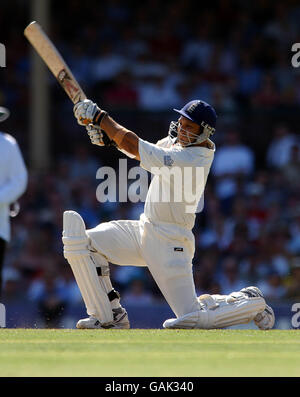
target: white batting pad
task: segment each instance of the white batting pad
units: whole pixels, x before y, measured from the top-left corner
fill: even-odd
[[[70,265],[86,306],[88,315],[95,317],[104,325],[108,325],[113,322],[113,315],[110,303],[106,293],[100,284],[96,270],[95,264],[92,259],[91,254],[88,248],[88,238],[87,236],[84,222],[80,215],[74,211],[65,211],[63,215],[63,232],[64,256],[68,261]]]
[[[163,328],[180,329],[192,329],[199,328],[204,329],[209,327],[206,326],[208,321],[207,320],[208,317],[207,312],[203,312],[199,310],[200,311],[193,312],[175,319],[170,319],[166,320],[163,324]]]
[[[163,325],[164,328],[170,328],[191,329],[195,328],[204,329],[212,329],[223,328],[235,325],[247,323],[254,319],[256,315],[264,310],[266,306],[265,300],[261,297],[254,297],[250,298],[239,292],[236,292],[229,295],[203,295],[198,298],[201,305],[201,310],[191,313],[185,315],[176,319],[170,319],[165,321]]]
[[[222,328],[240,324],[244,324],[248,323],[254,319],[257,314],[261,312],[265,309],[266,305],[264,298],[260,297],[246,297],[243,293],[239,292],[234,292],[228,296],[218,295],[213,295],[211,296],[219,306],[215,311],[209,310],[209,316],[210,320],[211,328]],[[205,301],[202,302],[205,304]]]

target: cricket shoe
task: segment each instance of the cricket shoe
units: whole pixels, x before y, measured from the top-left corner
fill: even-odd
[[[114,322],[111,324],[107,326],[102,326],[100,321],[96,318],[92,316],[89,317],[84,319],[79,320],[76,325],[76,328],[81,329],[129,329],[130,325],[127,312],[124,308],[120,308],[116,309],[112,309],[114,317]]]
[[[274,312],[272,308],[266,304],[266,306],[263,312],[257,314],[254,319],[254,322],[257,327],[262,330],[267,330],[273,328],[273,327],[275,323],[275,317]],[[245,294],[250,298],[255,297],[260,297],[264,298],[263,294],[262,293],[258,288],[254,286],[250,286],[250,287],[243,288],[240,292],[241,292]]]

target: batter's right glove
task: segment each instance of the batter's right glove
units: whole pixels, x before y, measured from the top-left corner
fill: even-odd
[[[101,146],[116,146],[115,142],[108,137],[104,130],[103,130],[98,126],[96,126],[92,124],[88,124],[86,127],[87,132],[90,138],[92,144],[98,145]]]

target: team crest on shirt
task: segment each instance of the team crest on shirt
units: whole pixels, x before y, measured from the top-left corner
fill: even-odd
[[[171,157],[170,155],[165,155],[164,158],[164,164],[165,166],[169,166],[169,167],[173,165],[174,161]]]

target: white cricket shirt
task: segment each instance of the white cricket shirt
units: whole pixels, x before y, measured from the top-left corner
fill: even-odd
[[[215,146],[210,140],[211,149],[199,146],[183,147],[179,144],[173,144],[172,139],[168,137],[159,141],[155,145],[139,138],[139,153],[141,160],[140,166],[150,172],[153,176],[146,198],[144,210],[144,215],[152,222],[157,224],[161,223],[168,223],[175,224],[190,230],[194,227],[195,219],[195,213],[199,211],[199,204],[202,200],[207,179],[214,156]]]
[[[10,228],[9,205],[18,199],[26,189],[27,183],[27,171],[18,145],[15,139],[11,136],[0,132],[0,237],[7,241],[10,241]]]

